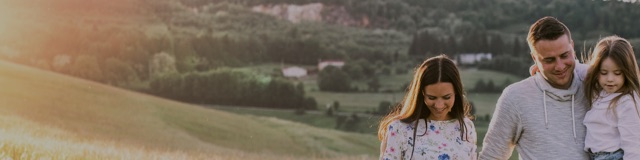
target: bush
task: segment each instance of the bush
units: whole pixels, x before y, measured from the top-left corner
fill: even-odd
[[[351,80],[348,74],[344,72],[340,69],[336,67],[332,66],[328,66],[323,69],[319,74],[318,81],[318,86],[321,91],[346,92],[351,90]]]
[[[133,68],[128,64],[118,59],[112,58],[110,58],[106,60],[105,65],[105,73],[106,81],[111,84],[120,85],[139,81],[139,76],[138,78],[137,74]]]
[[[312,110],[316,110],[318,106],[316,99],[313,97],[306,97],[305,100],[304,107],[307,109]]]
[[[333,108],[334,107],[330,107],[326,109],[328,110],[325,112],[326,115],[330,117],[333,116],[334,111]]]
[[[387,66],[383,66],[385,67],[382,67],[381,72],[381,74],[386,75],[390,75],[391,73],[391,68]]]
[[[392,106],[391,107],[391,102],[387,101],[381,101],[379,104],[377,113],[380,115],[384,115],[388,114]]]
[[[400,67],[396,67],[395,70],[395,74],[403,74],[407,73],[408,70],[404,68]]]
[[[478,66],[479,69],[485,69],[497,71],[507,73],[513,74],[522,77],[526,77],[530,76],[528,70],[532,63],[531,59],[527,57],[523,58],[514,57],[502,55],[503,56],[497,56],[491,60],[486,61],[482,61]]]
[[[336,111],[338,111],[340,107],[340,105],[339,101],[334,101],[331,107]]]

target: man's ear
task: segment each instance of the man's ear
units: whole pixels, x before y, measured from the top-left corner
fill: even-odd
[[[541,70],[538,68],[537,61],[534,55],[535,54],[531,54],[532,58],[534,62],[534,63],[531,67],[530,65],[529,72],[531,76],[533,76],[538,72]]]

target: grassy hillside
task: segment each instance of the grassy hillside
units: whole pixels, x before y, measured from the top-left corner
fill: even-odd
[[[341,132],[310,127],[306,125],[273,118],[247,116],[234,114],[166,100],[40,70],[0,61],[0,115],[0,135],[2,143],[0,147],[0,156],[30,158],[69,158],[92,159],[96,158],[121,159],[146,159],[162,157],[172,157],[178,159],[198,159],[202,158],[225,159],[296,159],[301,157],[312,158],[357,158],[363,156],[374,157],[377,152],[379,143],[374,136]]]

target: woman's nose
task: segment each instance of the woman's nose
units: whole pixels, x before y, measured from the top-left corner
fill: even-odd
[[[435,105],[436,108],[442,108],[444,105],[444,101],[440,100],[436,100]]]

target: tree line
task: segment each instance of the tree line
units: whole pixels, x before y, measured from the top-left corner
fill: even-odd
[[[265,76],[260,76],[253,73],[236,69],[226,68],[221,68],[204,72],[176,73],[170,73],[153,77],[150,82],[150,88],[149,92],[164,97],[181,101],[200,104],[218,104],[225,105],[254,106],[270,108],[299,109],[316,109],[317,104],[314,98],[306,96],[304,91],[304,87],[301,83],[295,84],[285,79]]]
[[[153,84],[141,87],[155,94],[189,102],[268,106],[282,105],[285,109],[294,106],[313,106],[304,95],[300,96],[301,89],[292,82],[273,76],[268,82],[262,78],[247,78],[245,73],[236,73],[222,68],[266,63],[315,64],[320,59],[341,59],[349,62],[343,69],[329,74],[341,74],[345,72],[349,77],[348,81],[367,81],[368,89],[349,88],[349,90],[379,90],[379,81],[375,75],[405,72],[414,66],[395,68],[388,64],[396,63],[403,57],[439,53],[455,54],[469,52],[489,52],[497,54],[491,62],[480,62],[478,68],[496,70],[526,76],[526,69],[530,66],[527,47],[523,37],[526,33],[527,26],[544,13],[557,17],[571,28],[578,48],[579,43],[601,35],[617,34],[628,39],[640,37],[640,30],[634,29],[640,22],[634,19],[640,16],[639,4],[616,1],[569,1],[555,0],[531,1],[427,0],[305,0],[301,1],[287,0],[181,0],[182,4],[158,3],[150,7],[156,7],[150,19],[157,19],[167,27],[162,30],[167,32],[150,33],[143,27],[111,27],[107,25],[85,24],[78,22],[62,25],[52,25],[51,30],[57,33],[48,35],[49,39],[34,43],[44,47],[32,47],[16,48],[29,53],[33,57],[17,57],[14,61],[100,82],[126,87],[132,83]],[[359,28],[313,23],[292,24],[266,15],[252,12],[248,7],[258,4],[279,3],[303,4],[314,2],[344,6],[352,16],[368,16],[372,25],[363,28]],[[201,90],[211,87],[226,87],[215,85],[227,83],[214,77],[232,77],[237,74],[245,78],[227,78],[228,81],[238,80],[237,87],[253,86],[256,92],[236,91],[240,93],[271,93],[265,89],[277,88],[279,99],[289,96],[296,97],[292,102],[269,102],[270,98],[257,95],[255,102],[245,102],[231,95],[230,100],[204,98],[204,93],[225,97],[218,92]],[[197,16],[184,6],[198,6],[205,5]],[[203,87],[193,87],[186,83],[200,83]],[[227,75],[218,72],[233,72]],[[208,85],[203,82],[217,83]]]

